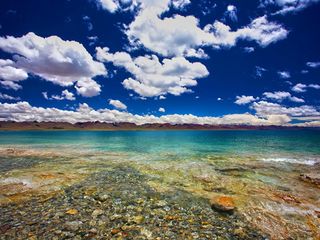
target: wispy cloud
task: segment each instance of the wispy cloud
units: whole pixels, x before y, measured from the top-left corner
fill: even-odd
[[[291,77],[291,76],[290,72],[286,71],[278,71],[278,73],[279,77],[283,79],[287,79]]]
[[[123,103],[121,101],[117,100],[110,99],[109,102],[109,104],[118,109],[122,110],[126,110],[127,108],[127,106]]]

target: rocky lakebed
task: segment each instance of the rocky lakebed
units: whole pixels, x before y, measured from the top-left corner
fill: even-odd
[[[300,175],[296,173],[296,181],[308,187],[315,199],[311,200],[307,190],[305,197],[293,192],[284,185],[280,188],[270,187],[262,182],[252,183],[252,175],[260,172],[261,176],[267,177],[259,165],[220,165],[216,159],[206,159],[206,170],[192,162],[188,164],[184,163],[165,164],[160,161],[151,165],[146,161],[137,162],[135,157],[117,153],[99,153],[75,151],[61,154],[55,152],[23,149],[1,149],[0,205],[0,239],[156,239],[319,239],[319,217],[317,193],[320,181],[315,174]],[[289,209],[286,213],[280,212],[284,206]]]

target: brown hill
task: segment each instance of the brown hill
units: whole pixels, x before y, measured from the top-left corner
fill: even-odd
[[[157,124],[159,123],[151,124],[137,125],[133,123],[121,122],[123,123],[113,123],[93,122],[89,122],[77,123],[73,124],[65,122],[22,122],[4,121],[0,123],[0,130],[263,130],[286,129],[301,129],[301,127],[272,126],[260,126],[238,125],[208,125],[186,124],[177,124],[175,125],[166,123],[164,124]]]

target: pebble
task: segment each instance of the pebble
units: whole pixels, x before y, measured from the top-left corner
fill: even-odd
[[[152,232],[144,228],[142,229],[141,230],[141,234],[147,237],[147,239],[152,239]]]
[[[234,212],[235,208],[235,206],[233,198],[228,196],[218,196],[220,197],[215,197],[210,200],[211,207],[215,210],[219,212],[232,213]]]
[[[132,221],[137,224],[141,224],[144,220],[144,217],[141,215],[133,217]]]
[[[93,228],[88,231],[93,234],[97,234],[98,230],[97,232],[97,229]]]
[[[104,212],[104,211],[100,209],[97,209],[92,212],[92,217],[95,218],[103,214]]]
[[[97,200],[102,201],[100,202],[104,202],[109,199],[109,195],[105,194],[100,194],[99,196],[98,194]]]
[[[119,229],[112,229],[111,232],[112,236],[113,235],[117,234],[122,231]]]
[[[66,211],[66,214],[73,215],[78,214],[78,210],[74,209],[68,209],[70,210]]]
[[[80,221],[70,221],[72,222],[67,222],[65,223],[66,229],[70,230],[71,231],[76,231],[80,228],[83,223]]]
[[[167,204],[167,202],[163,200],[161,200],[159,201],[155,204],[157,207],[165,207]]]
[[[239,227],[241,228],[238,228],[234,230],[234,234],[240,236],[238,237],[245,238],[246,236],[246,234],[244,230],[242,229],[244,228]]]

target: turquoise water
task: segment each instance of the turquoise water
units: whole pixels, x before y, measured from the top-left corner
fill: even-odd
[[[320,131],[302,130],[286,131],[282,130],[268,131],[240,131],[44,131],[0,132],[0,146],[23,146],[37,148],[72,148],[84,150],[93,150],[119,152],[142,153],[154,153],[165,152],[180,155],[206,155],[210,154],[219,155],[231,154],[238,155],[252,155],[282,157],[301,157],[307,159],[320,157]]]
[[[115,178],[123,173],[123,168],[128,167],[126,187],[132,188],[143,182],[135,182],[133,171],[144,176],[143,184],[160,194],[171,193],[176,196],[183,192],[195,197],[208,200],[221,197],[233,198],[238,213],[255,228],[271,236],[271,239],[318,239],[320,232],[319,214],[320,210],[320,202],[319,185],[306,181],[301,176],[313,176],[318,179],[320,168],[320,130],[259,130],[191,131],[0,131],[0,206],[13,202],[22,202],[21,209],[24,209],[23,202],[33,197],[41,198],[74,185],[85,187],[87,183],[92,188],[101,188],[108,187],[110,183],[102,179],[98,181],[89,180],[96,174],[108,176],[112,170]],[[52,210],[61,203],[52,201]],[[82,209],[83,198],[75,208]],[[107,191],[118,193],[116,188]],[[145,197],[141,191],[141,197]],[[278,238],[279,233],[282,238]]]

